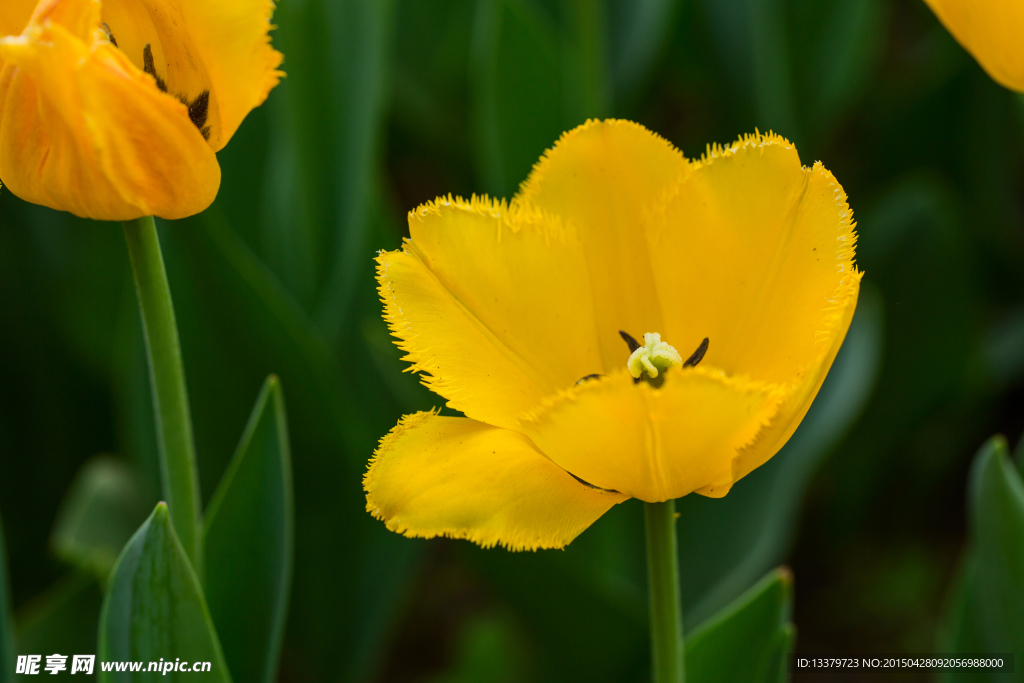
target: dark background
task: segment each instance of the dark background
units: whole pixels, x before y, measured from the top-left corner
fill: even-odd
[[[974,451],[995,431],[1017,443],[1024,426],[1024,100],[994,83],[918,0],[349,0],[280,0],[273,37],[288,76],[220,154],[224,180],[216,204],[199,217],[161,226],[192,402],[203,494],[209,497],[232,453],[265,375],[280,374],[291,423],[297,518],[294,585],[280,675],[281,681],[639,681],[648,674],[642,514],[635,500],[617,507],[564,551],[515,554],[444,540],[410,540],[394,535],[363,511],[362,472],[377,439],[404,413],[442,403],[404,373],[380,316],[371,259],[377,249],[395,249],[406,232],[405,212],[442,193],[511,196],[545,148],[586,117],[630,117],[666,137],[691,158],[756,128],[774,130],[795,142],[805,165],[820,159],[844,186],[859,223],[858,263],[866,273],[857,315],[844,349],[807,420],[783,452],[718,502],[691,496],[680,502],[685,619],[692,628],[782,562],[794,568],[798,652],[932,652],[941,633],[944,598],[964,547],[966,474]],[[84,461],[106,452],[137,469],[147,500],[156,500],[155,446],[142,339],[121,228],[31,206],[2,190],[0,200],[0,497],[19,629],[41,651],[93,652],[100,584],[57,558],[48,539],[62,498]],[[918,672],[897,680],[928,680]]]

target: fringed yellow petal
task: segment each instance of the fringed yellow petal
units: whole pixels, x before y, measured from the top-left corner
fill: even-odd
[[[402,359],[412,364],[407,371],[423,373],[423,384],[448,400],[448,406],[478,420],[501,426],[514,426],[516,415],[537,403],[546,394],[538,385],[538,378],[529,366],[506,347],[501,339],[483,325],[451,295],[414,252],[381,252],[377,259],[378,290],[384,306],[384,317],[392,334],[401,340],[395,343],[408,354]]]
[[[948,30],[957,40],[978,62],[993,79],[1006,87],[1024,93],[1024,45],[1020,39],[1024,34],[1024,4],[1017,0],[925,0]]]
[[[191,30],[189,19],[179,0],[103,0],[103,20],[118,48],[138,69],[149,73],[158,87],[184,103],[189,109],[193,123],[216,151],[221,147],[222,131],[220,110],[222,97],[216,88],[204,54],[205,48]],[[209,5],[221,5],[219,1]]]
[[[807,368],[801,376],[789,386],[772,421],[757,437],[756,441],[742,450],[733,463],[733,480],[737,481],[765,463],[783,447],[793,434],[803,419],[820,389],[844,339],[855,311],[859,290],[860,272],[856,278],[852,278],[843,284],[834,294],[835,305],[824,316],[823,323],[829,330],[828,338],[822,338],[822,355],[819,362]],[[702,494],[717,498],[721,495],[719,491],[697,490]]]
[[[52,0],[44,17],[40,12],[20,36],[0,38],[0,57],[5,63],[0,75],[0,177],[13,193],[29,201],[86,217],[107,220],[128,220],[147,214],[176,219],[196,213],[210,205],[219,187],[220,171],[215,155],[194,126],[184,105],[155,87],[152,78],[136,69],[99,28],[99,3],[95,0]]]
[[[856,234],[852,214],[841,186],[819,162],[811,168],[802,167],[794,146],[779,136],[754,134],[726,147],[711,147],[704,159],[690,167],[661,210],[653,212],[647,231],[660,300],[683,304],[664,311],[666,339],[711,338],[705,361],[734,374],[746,374],[758,380],[786,387],[784,399],[770,428],[737,458],[733,478],[737,480],[769,459],[788,440],[813,400],[844,338],[856,300],[861,274],[854,265]]]
[[[542,158],[524,183],[515,202],[530,205],[560,218],[577,230],[586,254],[596,311],[597,332],[605,373],[621,367],[629,353],[617,332],[624,329],[634,335],[664,329],[643,229],[645,213],[677,179],[687,162],[671,144],[632,121],[589,121],[566,134]]]
[[[409,215],[411,239],[403,252],[382,253],[378,258],[378,277],[386,318],[413,367],[409,369],[425,373],[425,385],[449,400],[450,406],[487,423],[512,428],[519,414],[537,404],[545,396],[570,386],[582,377],[602,370],[597,350],[588,276],[582,250],[574,233],[555,221],[482,198],[468,201],[448,198],[421,207]]]
[[[486,547],[501,545],[513,551],[564,547],[614,505],[626,499],[624,495],[599,491],[581,484],[538,452],[528,439],[515,432],[489,426],[466,418],[442,417],[428,411],[407,416],[382,440],[364,478],[368,511],[386,524],[389,529],[413,537],[430,538],[438,536],[467,539]]]
[[[599,380],[587,382],[548,401],[522,420],[521,430],[555,463],[591,484],[649,502],[657,502],[677,498],[702,488],[724,496],[733,482],[733,460],[771,420],[782,397],[777,387],[725,376],[712,368],[702,367],[668,371],[660,390],[644,382],[637,384],[624,370]]]
[[[271,0],[233,0],[214,2],[207,0],[103,0],[103,18],[120,48],[139,69],[150,70],[160,87],[189,105],[195,123],[216,152],[225,146],[249,111],[262,103],[282,74],[277,70],[283,56],[271,47],[269,35],[274,4]]]
[[[575,231],[549,216],[480,197],[467,201],[448,197],[420,207],[409,215],[411,242],[407,249],[416,253],[455,300],[484,328],[502,341],[509,354],[531,369],[539,389],[546,395],[571,385],[583,376],[602,370],[597,346],[590,284],[584,252]],[[463,353],[464,341],[454,336],[442,342],[455,354]]]
[[[818,164],[812,169],[802,168],[794,147],[776,136],[752,136],[726,149],[714,149],[686,175],[648,230],[654,275],[661,300],[666,302],[664,338],[674,340],[710,338],[707,361],[731,374],[747,374],[759,380],[779,384],[792,382],[808,367],[819,363],[834,331],[834,318],[828,315],[839,303],[835,297],[845,283],[856,283],[860,276],[853,263],[856,235],[844,192],[829,172]]]
[[[211,144],[217,151],[227,144],[249,112],[264,102],[269,92],[279,81],[283,74],[278,68],[283,60],[282,54],[272,48],[269,34],[274,6],[273,0],[224,0],[217,2],[206,0],[177,0],[186,23],[185,30],[190,34],[202,57],[218,100],[219,137],[209,139]]]

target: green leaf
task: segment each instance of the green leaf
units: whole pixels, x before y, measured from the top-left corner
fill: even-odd
[[[377,166],[390,81],[390,56],[395,12],[393,0],[354,0],[347,2],[310,0],[278,4],[275,15],[274,45],[286,55],[288,76],[269,98],[268,152],[265,201],[260,228],[260,254],[306,310],[316,309],[316,319],[333,342],[344,334],[360,279],[373,273],[367,264],[377,246],[366,238],[374,207]],[[228,208],[233,225],[244,225],[244,202],[251,202],[251,192],[240,196]]]
[[[494,615],[476,616],[461,628],[451,669],[444,674],[433,679],[432,683],[508,683],[533,679],[524,674],[522,649],[519,635],[510,619]]]
[[[6,548],[3,530],[2,520],[0,520],[0,673],[14,671],[14,632],[11,609],[7,570]],[[2,674],[6,680],[6,673]]]
[[[287,611],[292,569],[294,516],[291,463],[287,425],[280,382],[272,375],[266,380],[238,448],[207,510],[205,540],[207,562],[205,587],[210,611],[218,631],[229,668],[240,681],[267,682],[275,680]]]
[[[121,550],[141,523],[145,520],[148,504],[141,492],[142,486],[136,473],[125,464],[108,457],[98,456],[83,465],[65,496],[58,514],[50,540],[51,548],[57,557],[97,576],[101,583],[105,582]]]
[[[981,448],[973,466],[969,485],[971,528],[975,546],[979,628],[989,652],[1011,652],[1024,653],[1024,483],[1019,472],[1010,460],[1006,440],[999,436],[992,438]]]
[[[184,221],[169,233],[168,264],[171,280],[186,290],[176,298],[183,340],[199,339],[186,354],[198,447],[206,455],[200,462],[203,478],[216,481],[226,469],[228,457],[217,463],[218,453],[232,454],[249,410],[237,415],[236,406],[247,404],[269,372],[278,374],[289,388],[290,432],[293,448],[312,455],[293,463],[296,489],[306,493],[296,500],[296,562],[288,631],[293,643],[300,643],[309,671],[333,671],[345,680],[366,681],[381,658],[385,642],[425,547],[388,531],[366,513],[360,480],[376,441],[391,428],[400,413],[361,344],[350,344],[341,358],[335,356],[328,342],[281,283],[215,210],[207,210],[196,221]],[[379,320],[379,304],[373,300],[374,317]]]
[[[16,642],[19,653],[28,654],[57,653],[93,653],[97,651],[97,639],[96,628],[101,610],[103,595],[93,573],[75,570],[61,578],[32,600],[18,613],[16,621]]]
[[[699,622],[729,603],[773,566],[782,562],[796,525],[805,490],[818,466],[851,427],[871,395],[881,362],[882,328],[882,302],[878,291],[864,285],[855,316],[843,345],[818,395],[797,431],[779,453],[736,485],[725,498],[719,500],[690,495],[676,502],[680,517],[679,531],[684,613]]]
[[[339,2],[327,0],[325,17],[332,37],[327,71],[337,92],[336,109],[328,124],[340,132],[331,160],[337,181],[330,189],[330,217],[334,228],[330,245],[332,257],[326,273],[326,282],[317,310],[317,320],[327,336],[335,341],[342,337],[362,278],[371,275],[370,259],[379,247],[368,240],[376,196],[377,159],[383,132],[384,111],[389,89],[390,73],[389,63],[394,25],[395,5],[394,0],[354,0]],[[312,94],[317,105],[322,101],[322,87],[317,87]]]
[[[772,682],[785,680],[786,656],[792,644],[794,629],[790,621],[792,597],[792,575],[787,568],[779,568],[769,574],[732,603],[698,627],[686,639],[686,668],[688,683],[710,683],[740,681],[747,683]]]
[[[1014,459],[1019,470],[1024,474],[1024,437],[1022,437],[1018,444],[1014,455]]]
[[[486,579],[490,589],[515,611],[516,619],[530,639],[527,650],[536,657],[535,670],[539,681],[584,681],[598,683],[628,680],[638,661],[648,661],[649,643],[645,595],[641,586],[636,601],[613,598],[610,576],[596,576],[588,573],[577,544],[590,534],[590,530],[559,553],[519,553],[495,552],[464,544],[457,546],[461,556]],[[640,501],[626,501],[608,513],[624,512],[623,518],[634,530],[644,528]],[[644,567],[643,534],[633,531],[633,538],[640,537],[639,548],[619,544],[608,550],[624,554],[635,550],[623,560],[636,559],[642,573]],[[575,557],[579,564],[566,561]]]
[[[972,468],[969,487],[972,545],[961,562],[946,599],[937,642],[937,652],[941,654],[960,654],[1020,652],[1024,638],[1024,483],[1010,460],[1006,440],[999,436],[989,440],[979,451]],[[941,672],[940,683],[979,683],[1002,680],[1002,676],[980,670],[959,669]]]
[[[979,632],[976,568],[976,559],[973,553],[968,553],[963,559],[957,571],[946,599],[943,616],[940,624],[936,650],[936,654],[955,654],[982,653],[987,650]],[[991,680],[994,675],[982,669],[963,668],[959,669],[945,669],[939,672],[938,683],[981,683]]]
[[[105,661],[137,661],[150,662],[183,660],[212,662],[211,672],[163,673],[98,672],[100,681],[180,681],[230,682],[231,678],[197,577],[171,525],[167,505],[161,501],[128,543],[114,567],[103,604],[99,625],[98,659]]]
[[[611,18],[609,22],[610,34],[611,77],[617,100],[636,96],[640,87],[645,84],[650,71],[666,43],[682,4],[681,0],[613,0],[610,4]]]
[[[812,96],[812,113],[807,124],[817,133],[824,133],[826,128],[835,126],[841,114],[862,95],[868,86],[884,49],[884,7],[881,0],[840,0],[831,9],[831,15],[822,27],[814,58],[801,63],[812,70],[811,83],[805,91]]]
[[[603,27],[598,3],[565,1],[563,5],[566,27],[560,27],[557,21],[531,0],[479,0],[471,52],[472,112],[477,168],[485,189],[496,197],[510,197],[543,152],[557,140],[562,132],[582,123],[588,118],[599,118],[607,113],[609,96],[605,89],[606,50],[603,41]]]

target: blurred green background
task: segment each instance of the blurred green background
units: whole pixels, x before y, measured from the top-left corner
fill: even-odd
[[[586,117],[630,117],[666,137],[690,157],[759,127],[791,138],[806,165],[821,159],[846,189],[859,224],[858,262],[867,275],[848,340],[808,418],[782,453],[719,501],[690,496],[680,502],[685,620],[693,628],[783,561],[794,569],[797,652],[929,652],[941,636],[944,601],[965,544],[967,473],[973,454],[990,434],[1002,431],[1014,445],[1024,429],[1024,100],[993,83],[918,0],[280,0],[273,37],[289,75],[220,154],[224,182],[215,205],[200,216],[160,227],[179,322],[205,501],[224,471],[266,374],[280,375],[291,427],[296,509],[295,572],[280,675],[281,681],[638,681],[649,675],[642,509],[635,501],[616,507],[563,552],[513,554],[446,540],[409,540],[389,533],[365,512],[361,476],[375,443],[403,413],[442,404],[403,369],[380,316],[371,260],[376,250],[399,247],[408,210],[442,193],[511,196],[545,148]],[[101,584],[54,523],[81,467],[122,492],[120,543],[146,517],[159,490],[145,353],[121,225],[89,222],[22,202],[2,190],[0,219],[0,503],[22,650],[94,653]],[[93,558],[101,576],[111,558]],[[929,680],[920,672],[898,680]]]

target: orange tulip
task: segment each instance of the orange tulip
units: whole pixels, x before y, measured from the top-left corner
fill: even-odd
[[[1021,40],[1024,30],[1024,4],[1018,0],[925,0],[947,29],[978,62],[993,79],[1002,85],[1013,90],[1024,92],[1024,45]]]
[[[282,55],[270,47],[269,34],[273,0],[39,0],[2,0],[0,7],[0,180],[16,195],[28,201],[98,220],[128,220],[151,214],[170,219],[197,214],[212,203],[220,184],[220,169],[215,153],[227,143],[250,110],[262,103],[279,80]]]

